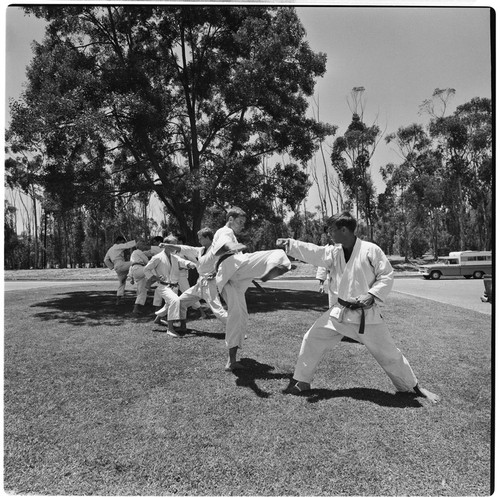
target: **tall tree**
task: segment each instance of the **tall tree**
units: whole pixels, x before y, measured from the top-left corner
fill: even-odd
[[[364,218],[367,224],[370,238],[373,239],[373,226],[376,209],[375,200],[375,190],[370,171],[370,161],[375,149],[380,130],[376,125],[367,127],[358,114],[354,114],[352,120],[345,134],[334,141],[331,156],[332,165],[338,173],[349,197],[354,204],[358,215]]]
[[[193,241],[207,208],[215,204],[243,203],[248,195],[233,186],[254,183],[261,157],[286,152],[297,162],[305,165],[316,149],[318,139],[332,132],[332,128],[306,117],[307,99],[313,92],[316,78],[325,73],[326,55],[312,52],[305,38],[305,31],[292,7],[271,7],[150,5],[78,6],[31,7],[26,10],[48,20],[47,38],[36,49],[36,56],[31,67],[25,106],[32,110],[41,103],[43,111],[37,119],[50,123],[52,135],[68,146],[77,175],[88,169],[99,151],[102,159],[95,167],[118,178],[116,194],[155,191],[188,240]]]
[[[454,113],[450,116],[433,119],[430,124],[430,133],[437,141],[437,148],[446,166],[446,176],[450,191],[454,192],[451,197],[452,203],[450,212],[454,215],[459,228],[458,239],[460,249],[465,250],[472,245],[467,223],[474,223],[473,231],[474,235],[479,242],[479,247],[484,249],[491,248],[492,242],[492,152],[492,113],[491,100],[486,98],[475,98],[470,101],[457,107]]]

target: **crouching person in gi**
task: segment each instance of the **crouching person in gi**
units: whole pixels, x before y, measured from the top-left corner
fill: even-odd
[[[212,311],[215,317],[225,325],[227,321],[227,312],[224,308],[220,300],[215,280],[215,271],[218,258],[211,249],[214,235],[213,231],[209,228],[202,228],[197,234],[201,247],[194,247],[187,245],[172,245],[172,250],[179,250],[178,255],[196,264],[199,277],[196,284],[184,291],[180,296],[181,303],[186,307],[188,307],[202,299],[206,302]]]
[[[264,281],[274,278],[290,270],[291,266],[290,261],[283,250],[260,251],[252,253],[241,253],[247,247],[237,242],[235,235],[243,229],[246,219],[246,213],[237,207],[228,211],[226,225],[215,233],[212,249],[219,258],[216,265],[217,269],[216,280],[217,287],[227,304],[227,316],[225,341],[228,351],[228,358],[225,368],[226,372],[244,368],[237,360],[237,354],[238,348],[242,348],[248,324],[248,314],[245,294],[253,279],[260,279]]]
[[[176,251],[170,244],[173,240],[166,236],[165,241],[166,245],[160,253],[152,257],[144,268],[145,277],[149,280],[153,278],[157,280],[160,291],[165,304],[162,308],[155,312],[156,316],[154,323],[158,324],[162,321],[162,317],[167,316],[168,334],[175,337],[181,336],[175,331],[174,322],[180,321],[180,326],[181,330],[186,330],[186,307],[181,304],[178,293],[179,269],[179,260],[174,253]]]
[[[364,344],[389,377],[398,392],[407,392],[428,398],[433,404],[439,400],[439,396],[419,386],[416,376],[407,360],[396,346],[380,313],[378,303],[383,302],[392,288],[393,280],[393,269],[383,251],[375,244],[361,240],[355,236],[356,220],[347,212],[332,216],[329,220],[330,233],[336,245],[324,247],[291,239],[277,239],[277,246],[284,248],[288,255],[317,266],[326,267],[330,272],[330,290],[335,296],[335,304],[317,320],[304,336],[295,369],[291,386],[292,391],[299,392],[309,390],[318,365],[327,350],[332,349],[346,336]]]

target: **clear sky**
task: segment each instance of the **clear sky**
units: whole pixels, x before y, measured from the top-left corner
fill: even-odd
[[[438,3],[427,2],[421,6],[384,6],[366,2],[360,7],[345,3],[341,6],[325,3],[313,6],[305,2],[296,8],[307,33],[307,38],[313,51],[327,53],[327,73],[317,82],[315,98],[319,98],[320,120],[339,126],[337,136],[344,133],[352,118],[347,102],[352,87],[364,86],[364,118],[367,125],[377,123],[383,132],[389,133],[414,122],[427,123],[429,118],[418,114],[420,104],[432,95],[435,88],[454,88],[456,93],[452,100],[450,110],[474,97],[491,97],[492,71],[490,36],[490,9],[487,4],[473,3],[474,7],[468,7],[464,1],[457,6],[435,7]],[[25,70],[32,56],[30,45],[33,39],[41,41],[43,34],[43,22],[23,15],[15,6],[5,9],[6,50],[5,57],[6,78],[5,85],[6,105],[10,98],[18,98],[25,79]],[[398,156],[381,140],[372,162],[371,170],[378,190],[383,191],[384,187],[379,174],[380,167],[390,162],[398,162]],[[309,211],[318,203],[315,188],[312,187],[308,204]]]

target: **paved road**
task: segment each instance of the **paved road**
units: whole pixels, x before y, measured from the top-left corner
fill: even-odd
[[[483,303],[480,299],[484,292],[484,280],[444,279],[434,281],[418,278],[411,278],[397,277],[394,282],[393,291],[456,306],[486,314],[491,315],[492,307],[491,303]],[[31,281],[4,281],[4,291],[25,290],[48,287],[61,287],[72,286],[76,288],[86,285],[115,285],[113,281],[80,280],[76,281]],[[260,284],[264,287],[299,289],[316,291],[319,283],[315,280],[296,280],[280,279]]]
[[[4,281],[4,291],[28,290],[33,289],[51,287],[59,287],[72,286],[76,287],[84,285],[93,285],[99,283],[106,283],[105,281],[81,280],[76,281],[68,280],[49,281],[43,280],[35,281],[37,280],[20,280],[16,281]]]
[[[480,298],[485,293],[484,280],[480,280],[452,279],[433,281],[420,278],[402,278],[400,279],[395,279],[393,291],[452,305],[491,315],[492,311],[492,304],[482,302]]]
[[[419,277],[415,278],[409,278],[399,277],[394,280],[393,292],[396,292],[436,301],[491,315],[492,307],[491,303],[484,303],[479,299],[484,293],[484,280],[478,280],[455,279],[427,280]],[[286,288],[300,288],[306,290],[318,290],[318,283],[316,280],[273,280],[261,285],[265,287]]]

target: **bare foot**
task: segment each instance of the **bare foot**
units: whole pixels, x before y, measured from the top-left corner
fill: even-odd
[[[418,395],[426,398],[432,402],[432,403],[436,403],[440,401],[441,400],[439,395],[433,393],[421,387],[417,384],[414,388],[414,390],[417,394]]]

